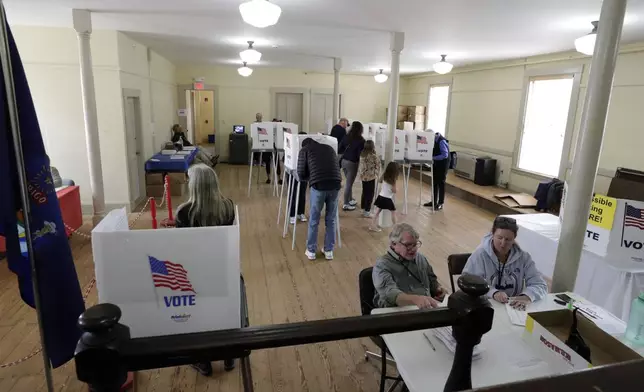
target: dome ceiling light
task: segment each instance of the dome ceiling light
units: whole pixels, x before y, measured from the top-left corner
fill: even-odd
[[[453,64],[446,62],[446,55],[441,55],[441,61],[434,64],[433,67],[434,71],[439,74],[446,74],[450,72],[453,68]]]
[[[253,72],[253,71],[251,68],[247,67],[247,63],[245,62],[243,62],[243,66],[237,69],[240,76],[246,77],[250,76]]]
[[[388,75],[384,74],[383,73],[383,69],[380,69],[380,73],[375,75],[374,76],[375,81],[378,83],[383,83],[387,81],[388,79]]]
[[[258,51],[253,48],[254,41],[247,41],[248,43],[248,49],[245,50],[239,53],[240,55],[241,60],[246,63],[253,64],[257,63],[260,61],[262,54]]]
[[[575,47],[577,51],[586,55],[593,55],[597,36],[598,21],[594,21],[590,23],[592,23],[593,27],[592,31],[588,34],[578,38],[575,41]]]
[[[277,23],[281,14],[281,9],[278,5],[273,4],[266,0],[251,0],[240,5],[239,8],[243,21],[257,28],[263,28],[274,25]]]

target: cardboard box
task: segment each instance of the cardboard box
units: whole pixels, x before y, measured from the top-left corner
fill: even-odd
[[[617,168],[615,175],[610,184],[607,196],[623,199],[627,199],[644,202],[644,172],[623,168]]]
[[[527,208],[536,207],[537,201],[533,196],[523,193],[501,193],[494,196],[500,201],[506,205],[513,208]]]
[[[163,177],[162,173],[146,173],[145,180],[147,185],[162,185],[163,183]]]
[[[423,115],[423,117],[426,113],[426,107],[424,106],[408,106],[407,111],[408,115],[413,116],[419,115]]]
[[[188,181],[187,174],[182,172],[183,173],[168,173],[167,176],[171,184],[186,184]]]
[[[589,363],[564,343],[568,338],[573,320],[573,311],[566,309],[533,313],[528,314],[524,331],[523,338],[552,368],[566,372],[585,369],[594,366],[613,364],[636,359],[642,359],[640,355],[604,331],[578,312],[577,317],[577,329],[591,351],[591,363]]]

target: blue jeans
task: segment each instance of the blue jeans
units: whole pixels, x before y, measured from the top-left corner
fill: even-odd
[[[337,214],[339,190],[319,191],[312,187],[310,189],[310,215],[308,227],[307,242],[307,250],[311,252],[316,252],[317,248],[318,227],[320,222],[321,211],[326,204],[325,221],[325,228],[324,251],[330,251],[334,250],[335,238],[336,218]]]

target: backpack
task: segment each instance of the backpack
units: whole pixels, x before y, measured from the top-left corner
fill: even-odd
[[[548,190],[547,200],[546,203],[547,211],[555,212],[558,213],[560,209],[563,195],[564,182],[559,180],[553,180]]]

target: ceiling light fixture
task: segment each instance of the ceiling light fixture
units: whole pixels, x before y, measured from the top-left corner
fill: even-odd
[[[277,23],[281,14],[281,9],[280,7],[265,0],[251,0],[240,5],[239,9],[242,17],[245,22],[255,27],[262,28],[274,25]]]
[[[240,76],[246,77],[250,76],[253,72],[253,71],[251,68],[247,67],[247,63],[245,62],[243,62],[243,66],[237,69]]]
[[[450,72],[453,68],[453,64],[450,63],[445,61],[446,55],[441,55],[441,61],[434,64],[433,67],[434,71],[439,74],[446,74]]]
[[[388,76],[385,74],[383,74],[383,69],[380,69],[380,73],[375,75],[374,76],[375,81],[378,83],[383,83],[387,81],[388,80]]]
[[[597,36],[598,21],[594,21],[590,23],[592,23],[593,27],[592,31],[588,34],[578,38],[575,41],[575,47],[577,51],[586,55],[593,55]]]
[[[254,49],[253,48],[254,41],[247,41],[248,43],[248,49],[245,50],[239,53],[242,61],[247,63],[252,64],[259,62],[261,58],[262,54],[258,51]]]

